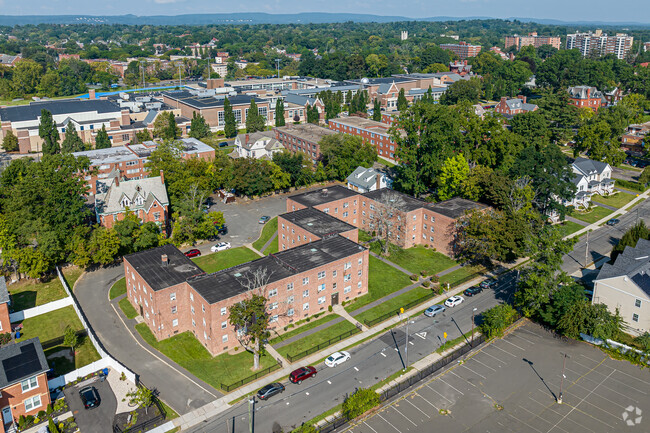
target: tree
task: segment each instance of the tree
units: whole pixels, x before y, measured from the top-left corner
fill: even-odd
[[[153,139],[148,129],[143,129],[143,130],[136,132],[136,141],[139,143],[143,143],[147,141],[151,141]]]
[[[308,105],[306,109],[307,115],[307,122],[310,123],[314,124],[318,124],[320,119],[319,117],[319,113],[317,108],[314,104],[314,106]]]
[[[225,137],[230,138],[234,138],[237,134],[237,130],[238,126],[232,107],[228,98],[225,98],[224,103],[224,129]]]
[[[107,265],[113,262],[118,255],[120,244],[120,240],[116,232],[112,229],[108,229],[104,227],[97,227],[92,233],[88,246],[90,254],[94,263],[102,265]]]
[[[78,134],[76,128],[72,122],[68,122],[66,129],[65,136],[63,141],[61,145],[61,149],[62,153],[70,153],[77,152],[85,150],[85,146]]]
[[[627,246],[635,248],[639,239],[650,239],[650,231],[646,226],[644,220],[640,218],[639,222],[629,229],[621,238],[618,243],[614,246],[610,255],[612,262],[624,251]]]
[[[489,309],[482,313],[482,322],[479,327],[488,339],[496,337],[502,336],[505,329],[513,323],[517,316],[516,310],[510,304],[501,304]]]
[[[407,109],[408,107],[408,101],[406,98],[405,93],[405,89],[401,88],[398,94],[397,105],[397,110],[399,111],[403,111]]]
[[[343,180],[353,172],[359,165],[368,168],[377,160],[376,148],[367,142],[364,142],[360,137],[341,134],[333,134],[323,137],[319,143],[323,158],[323,162],[329,178],[339,180]]]
[[[52,418],[51,417],[48,421],[48,429],[49,433],[59,433],[59,429],[58,428],[54,422]]]
[[[68,325],[65,330],[64,335],[63,345],[66,346],[70,347],[72,352],[74,352],[76,346],[77,347],[79,343],[79,338],[76,332],[72,327]]]
[[[391,235],[395,238],[394,228],[400,220],[405,220],[406,215],[404,211],[406,204],[401,194],[393,190],[388,189],[382,192],[381,197],[375,198],[377,205],[373,217],[376,222],[379,239],[384,238],[382,250],[384,255],[388,254],[389,250],[389,240]]]
[[[279,98],[276,102],[275,113],[275,126],[278,127],[285,126],[285,119],[284,100]]]
[[[451,198],[460,194],[462,186],[468,177],[470,169],[468,164],[462,153],[459,153],[454,156],[446,160],[441,169],[438,179],[438,198],[441,200],[446,200]]]
[[[381,121],[382,114],[381,111],[381,106],[380,101],[376,98],[375,97],[373,104],[373,109],[372,120],[379,122]]]
[[[167,112],[167,121],[165,125],[162,133],[162,137],[166,139],[173,140],[180,137],[181,133],[180,128],[177,126],[175,117],[173,112]]]
[[[645,353],[646,352],[650,352],[650,332],[646,332],[643,334],[638,336],[634,339],[635,343],[639,345]]]
[[[189,136],[193,138],[200,139],[207,137],[210,133],[210,128],[207,124],[204,117],[200,113],[194,112],[191,122]]]
[[[148,413],[148,408],[152,405],[154,400],[154,396],[153,392],[149,389],[143,386],[137,386],[135,390],[128,392],[126,395],[129,400],[129,404],[132,406],[143,407],[145,408],[145,413]]]
[[[251,101],[248,111],[246,115],[246,132],[251,133],[261,131],[263,131],[265,128],[266,119],[260,114],[256,103],[253,97]]]
[[[18,139],[11,129],[7,131],[7,132],[3,140],[2,145],[3,149],[7,152],[14,152],[19,150],[19,144]]]
[[[44,155],[52,155],[60,153],[59,140],[59,133],[56,124],[53,119],[52,114],[48,110],[42,109],[41,112],[41,117],[39,125],[39,136],[43,141],[42,150]]]
[[[650,181],[650,166],[645,168],[644,168],[641,174],[639,175],[638,182],[643,185],[647,185]]]
[[[342,405],[342,414],[351,420],[360,416],[369,410],[379,405],[380,403],[380,397],[372,388],[362,388],[357,390],[353,395],[346,397]]]
[[[102,129],[98,131],[97,135],[95,139],[95,148],[97,149],[101,149],[110,148],[112,145],[104,124],[102,124]]]
[[[306,156],[300,152],[292,153],[287,150],[273,154],[272,161],[276,164],[286,173],[290,175],[290,184],[293,186],[301,186],[310,184],[313,179],[313,175],[310,162]]]
[[[459,80],[450,85],[440,99],[440,103],[447,105],[454,105],[464,101],[474,104],[478,102],[481,92],[481,83],[479,79],[473,78],[469,80]]]

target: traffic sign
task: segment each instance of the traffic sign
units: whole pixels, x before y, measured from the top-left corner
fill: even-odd
[[[443,334],[443,338],[447,339],[445,338],[447,338],[447,334],[445,331]]]

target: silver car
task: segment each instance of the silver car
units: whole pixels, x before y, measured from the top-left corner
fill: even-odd
[[[440,313],[442,313],[446,311],[445,307],[441,305],[433,305],[425,310],[424,315],[429,317],[433,317]]]

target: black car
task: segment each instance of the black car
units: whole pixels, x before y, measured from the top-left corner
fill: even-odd
[[[481,282],[479,286],[484,289],[489,289],[494,287],[497,283],[497,281],[492,279],[488,279]]]
[[[620,220],[615,218],[608,220],[606,224],[609,226],[614,226],[620,222]]]
[[[479,286],[474,286],[467,289],[463,292],[465,296],[470,297],[482,292],[484,290]]]
[[[79,391],[80,396],[86,410],[87,409],[91,409],[99,406],[101,401],[100,397],[96,388],[92,386],[89,386],[84,388]]]
[[[282,384],[278,383],[274,383],[267,385],[262,388],[258,391],[257,395],[261,400],[265,400],[279,393],[283,392],[285,388]]]

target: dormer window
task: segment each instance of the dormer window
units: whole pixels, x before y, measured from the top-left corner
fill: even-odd
[[[121,203],[123,207],[126,207],[131,205],[131,202],[128,197],[124,197]]]

